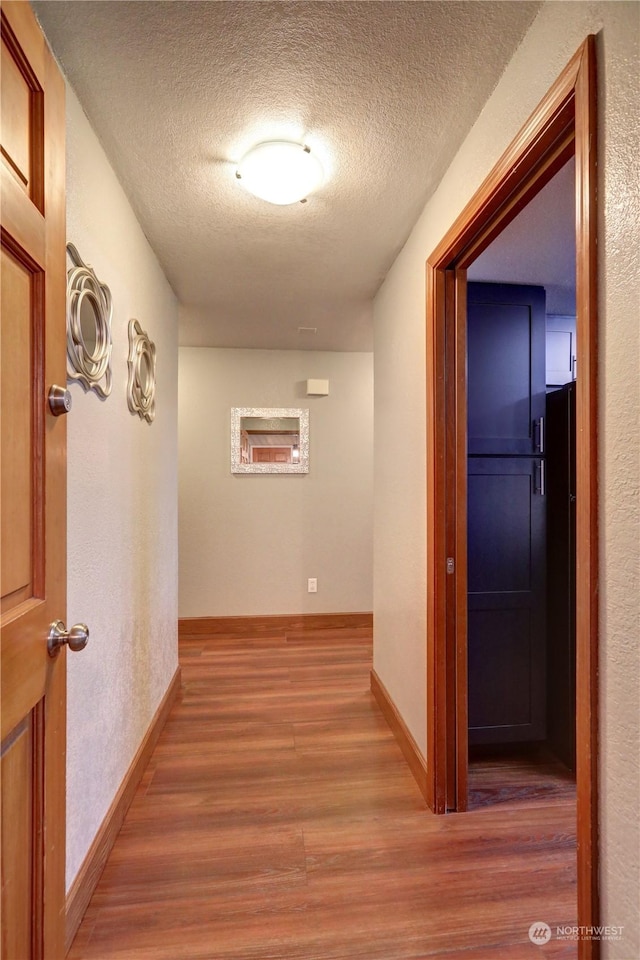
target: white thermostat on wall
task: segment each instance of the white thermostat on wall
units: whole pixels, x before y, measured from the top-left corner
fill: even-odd
[[[307,381],[306,396],[327,396],[329,393],[329,381],[326,379],[308,379]]]

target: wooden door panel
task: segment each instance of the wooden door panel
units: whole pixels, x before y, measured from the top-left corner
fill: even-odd
[[[470,455],[532,455],[538,452],[539,436],[535,425],[544,414],[545,392],[545,293],[542,287],[513,284],[469,283],[467,305],[468,387],[468,451]]]
[[[0,152],[5,165],[21,188],[43,212],[44,188],[44,94],[35,71],[44,72],[44,58],[38,44],[25,42],[24,32],[28,17],[24,12],[11,12],[11,16],[6,15],[11,4],[4,4],[2,19],[1,82],[2,131],[0,141]],[[21,34],[19,41],[16,32]]]
[[[252,448],[253,462],[258,463],[291,463],[291,448],[287,447],[275,447],[263,446],[265,447],[254,446]]]
[[[0,355],[1,359],[2,630],[1,635],[2,910],[2,956],[10,960],[57,960],[64,956],[64,911],[66,652],[51,659],[46,648],[50,622],[66,617],[66,422],[50,413],[46,397],[51,384],[66,384],[64,137],[64,84],[28,3],[2,1],[2,95],[0,181],[2,226]]]
[[[2,335],[1,370],[2,436],[1,484],[3,504],[1,523],[2,551],[2,613],[35,596],[43,570],[36,569],[36,558],[42,559],[42,510],[34,510],[34,503],[40,503],[41,470],[43,446],[42,419],[33,408],[32,397],[35,381],[41,377],[34,358],[42,351],[43,286],[38,275],[3,247],[1,251],[0,281],[2,314],[13,319],[12,324],[3,324]]]
[[[1,761],[2,833],[3,861],[17,865],[14,870],[3,872],[3,910],[11,919],[11,923],[2,923],[2,956],[8,958],[30,957],[31,953],[31,918],[38,909],[38,897],[34,898],[32,878],[34,874],[34,837],[38,835],[34,822],[35,807],[41,804],[34,804],[34,731],[33,714],[29,714],[3,746]]]
[[[3,35],[2,39],[1,62],[1,105],[3,120],[2,154],[16,174],[20,183],[28,190],[30,175],[30,117],[31,91],[15,59],[12,55]]]

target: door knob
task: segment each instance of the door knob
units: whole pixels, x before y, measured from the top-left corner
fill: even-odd
[[[48,397],[49,406],[51,411],[54,416],[58,416],[66,414],[71,410],[72,403],[72,399],[70,391],[63,387],[54,384],[50,389]]]
[[[48,652],[51,657],[57,656],[61,647],[67,644],[72,651],[77,652],[85,648],[89,638],[89,629],[87,625],[82,623],[76,624],[67,631],[63,621],[58,620],[51,623],[48,639]]]

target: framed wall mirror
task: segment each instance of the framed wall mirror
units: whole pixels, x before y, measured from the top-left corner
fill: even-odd
[[[236,474],[304,474],[309,472],[309,409],[289,408],[231,408],[231,473]]]
[[[155,417],[156,367],[156,347],[136,319],[130,319],[128,328],[129,340],[127,399],[130,412],[151,423]]]
[[[99,280],[92,267],[83,261],[76,247],[71,243],[66,244],[67,253],[72,265],[67,274],[67,376],[69,380],[79,382],[85,391],[93,390],[101,399],[106,399],[112,391],[111,355],[112,351],[112,297],[108,286]]]

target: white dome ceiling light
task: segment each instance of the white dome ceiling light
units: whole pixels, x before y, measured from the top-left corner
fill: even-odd
[[[307,196],[322,184],[324,177],[322,166],[307,146],[287,141],[271,141],[259,144],[251,149],[239,163],[236,174],[243,187],[255,196],[277,205],[286,205],[306,200]]]

